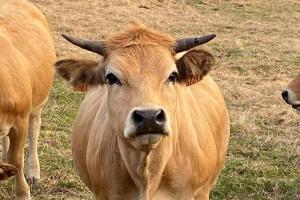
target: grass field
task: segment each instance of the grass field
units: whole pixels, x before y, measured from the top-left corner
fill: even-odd
[[[215,188],[211,195],[211,199],[224,199],[247,200],[251,199],[294,200],[300,199],[300,113],[295,111],[281,100],[281,90],[300,70],[300,2],[296,0],[277,0],[269,1],[253,0],[249,1],[243,0],[188,0],[184,1],[174,0],[110,0],[32,0],[46,15],[55,35],[58,57],[95,57],[90,53],[86,52],[63,41],[59,34],[67,33],[82,37],[96,39],[103,38],[110,33],[119,30],[131,20],[138,20],[162,31],[168,32],[175,37],[180,37],[213,33],[217,33],[217,38],[204,47],[215,54],[217,62],[211,74],[220,87],[225,97],[229,109],[231,120],[231,136],[227,161],[225,167]],[[43,112],[43,121],[39,143],[39,153],[41,165],[41,175],[42,179],[38,184],[31,187],[32,199],[92,199],[93,197],[78,178],[72,163],[70,147],[70,132],[73,121],[84,94],[72,91],[61,79],[56,78],[49,101]],[[14,199],[13,179],[0,184],[0,199]]]

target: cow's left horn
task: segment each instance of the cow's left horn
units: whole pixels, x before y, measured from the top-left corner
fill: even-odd
[[[62,35],[66,40],[75,45],[82,48],[87,50],[90,51],[97,53],[103,56],[106,54],[106,50],[105,43],[102,41],[83,40],[81,39],[75,38],[71,36],[63,34]]]
[[[176,53],[179,53],[190,49],[194,47],[208,42],[216,37],[215,33],[210,35],[205,36],[201,37],[198,37],[188,38],[176,40],[176,50],[175,48]]]

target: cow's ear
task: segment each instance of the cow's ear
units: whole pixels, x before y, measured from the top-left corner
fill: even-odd
[[[211,67],[214,63],[214,57],[210,53],[200,49],[193,49],[189,51],[176,61],[176,64],[178,72],[178,81],[187,85],[188,86],[198,82],[202,80],[205,75],[210,71]]]
[[[102,62],[98,62],[91,60],[69,59],[63,59],[56,62],[55,65],[57,73],[71,84],[74,88],[74,90],[79,91],[86,91],[91,87],[98,85],[102,85],[105,84],[105,73],[104,66]]]

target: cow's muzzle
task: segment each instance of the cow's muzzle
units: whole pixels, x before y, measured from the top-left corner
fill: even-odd
[[[288,88],[285,88],[287,89],[282,90],[282,94],[281,94],[283,99],[286,103],[291,105],[292,107],[293,108],[299,111],[300,111],[300,101],[298,99],[296,94],[295,93],[295,92]]]
[[[125,132],[124,130],[125,137],[137,137],[145,135],[154,134],[165,136],[168,136],[170,133],[170,129],[169,120],[166,111],[162,108],[158,107],[154,107],[146,106],[144,107],[139,107],[135,108],[129,113],[126,124],[125,125]]]

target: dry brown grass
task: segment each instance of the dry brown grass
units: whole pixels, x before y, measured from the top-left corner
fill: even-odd
[[[217,33],[217,38],[205,47],[214,53],[218,62],[211,74],[216,80],[223,92],[230,111],[232,126],[232,134],[228,159],[226,166],[212,196],[213,199],[300,199],[300,131],[299,114],[283,102],[281,98],[281,89],[299,72],[300,60],[300,2],[296,0],[278,0],[270,1],[250,0],[228,0],[224,1],[214,0],[151,0],[147,1],[127,0],[105,0],[101,1],[93,0],[32,0],[46,15],[55,35],[58,57],[77,56],[95,57],[95,56],[69,44],[60,37],[60,33],[68,33],[85,38],[100,39],[112,32],[120,30],[131,20],[138,20],[162,31],[168,32],[175,37],[180,37],[210,33]],[[49,103],[44,112],[44,122],[39,146],[42,168],[42,182],[32,188],[33,199],[92,199],[91,195],[79,180],[72,165],[69,141],[70,128],[83,95],[73,92],[58,78],[55,83]],[[0,186],[0,198],[10,199],[13,195],[12,180]]]

